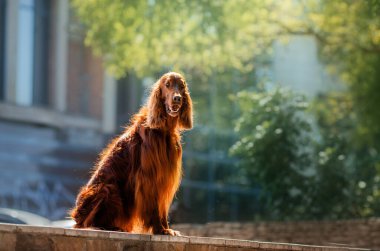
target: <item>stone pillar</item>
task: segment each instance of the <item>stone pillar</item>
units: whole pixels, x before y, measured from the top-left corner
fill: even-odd
[[[59,111],[66,111],[66,106],[67,68],[68,46],[68,32],[69,10],[69,0],[56,0],[56,14],[57,12],[55,35],[55,71],[56,71],[54,79],[55,88],[54,97],[54,108]]]
[[[117,85],[116,79],[111,76],[105,72],[104,74],[103,89],[103,113],[102,124],[103,132],[106,133],[114,133],[116,125],[116,109],[117,97],[116,93]]]
[[[17,57],[18,25],[18,16],[19,0],[7,0],[6,19],[5,51],[5,98],[6,102],[12,103],[16,103],[16,92],[17,70]]]

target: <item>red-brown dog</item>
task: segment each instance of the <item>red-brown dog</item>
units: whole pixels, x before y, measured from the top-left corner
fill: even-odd
[[[182,152],[180,131],[192,128],[192,103],[185,80],[179,73],[169,72],[161,77],[154,85],[146,105],[142,107],[138,113],[134,115],[131,122],[122,135],[114,139],[103,151],[88,184],[81,189],[77,199],[76,206],[71,212],[71,216],[76,222],[75,228],[96,228],[100,229],[132,232],[174,235],[179,235],[179,232],[171,230],[168,225],[168,212],[174,196],[179,186],[182,174]]]

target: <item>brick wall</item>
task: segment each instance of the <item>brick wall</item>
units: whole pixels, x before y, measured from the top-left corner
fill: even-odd
[[[69,23],[68,59],[67,74],[67,111],[68,113],[102,120],[102,107],[103,101],[102,97],[103,91],[104,69],[101,57],[94,56],[92,49],[84,45],[85,30],[82,25],[75,15],[71,12]]]
[[[82,115],[100,120],[102,117],[102,103],[103,81],[103,66],[100,58],[96,57],[91,53],[91,49],[83,45],[83,41],[70,38],[69,44],[67,89],[67,109],[69,114]]]
[[[218,237],[242,239],[260,241],[295,243],[315,245],[341,245],[354,247],[371,248],[376,250],[380,250],[380,219],[370,219],[368,220],[325,221],[317,222],[318,221],[299,222],[271,222],[249,223],[227,223],[219,222],[202,225],[192,224],[177,224],[172,227],[186,235],[195,236]]]

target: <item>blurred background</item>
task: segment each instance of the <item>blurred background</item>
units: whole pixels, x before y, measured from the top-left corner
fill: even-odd
[[[0,207],[28,211],[52,220],[63,220],[74,203],[79,188],[86,183],[97,155],[110,139],[120,133],[131,117],[144,102],[148,89],[163,72],[179,71],[186,77],[194,103],[195,128],[184,133],[184,178],[171,210],[171,223],[237,222],[356,219],[380,216],[380,1],[328,0],[241,0],[189,1],[149,0],[133,1],[111,0],[0,0]]]

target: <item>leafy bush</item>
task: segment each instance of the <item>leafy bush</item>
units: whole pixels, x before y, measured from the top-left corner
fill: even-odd
[[[239,92],[235,98],[242,113],[236,124],[235,130],[241,138],[230,149],[232,154],[241,158],[241,166],[246,172],[253,185],[258,185],[262,191],[260,200],[262,204],[262,212],[260,216],[264,218],[276,219],[301,218],[306,212],[310,199],[308,195],[312,175],[310,153],[311,148],[309,134],[312,126],[303,114],[307,105],[304,97],[283,89],[276,89],[269,92]]]
[[[235,130],[241,138],[231,147],[230,152],[241,159],[240,166],[246,173],[252,185],[260,186],[261,192],[261,212],[259,218],[275,220],[298,219],[334,219],[378,216],[380,207],[380,160],[379,149],[364,142],[360,136],[363,129],[356,126],[358,118],[353,109],[350,97],[344,94],[331,94],[318,97],[312,104],[311,109],[306,110],[307,104],[303,96],[279,88],[268,92],[241,92],[234,98],[238,104],[242,114],[236,123]]]
[[[358,126],[360,123],[352,102],[351,98],[344,93],[329,93],[331,94],[319,96],[314,102],[312,111],[316,118],[320,136],[320,140],[316,143],[315,148],[317,159],[315,160],[316,172],[315,188],[313,195],[313,204],[311,207],[313,217],[318,218],[352,218],[374,216],[379,215],[380,191],[380,161],[378,149],[374,146],[365,141],[366,137],[362,137],[364,128]]]

